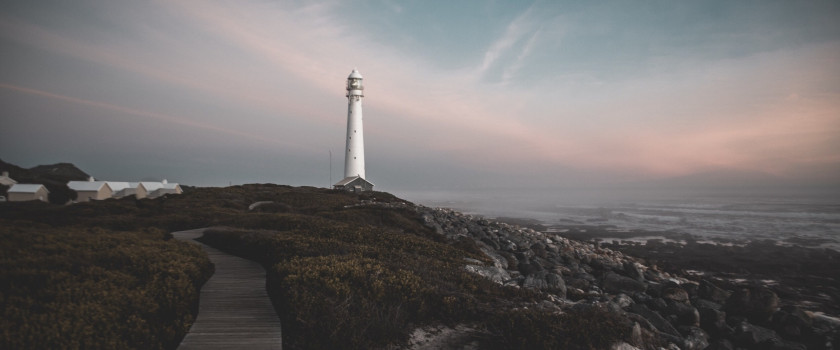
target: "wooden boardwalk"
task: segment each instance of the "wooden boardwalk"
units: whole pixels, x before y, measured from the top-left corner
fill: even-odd
[[[215,274],[201,287],[198,317],[177,349],[282,349],[280,320],[275,312],[265,288],[266,274],[264,268],[256,262],[231,255],[193,240],[200,237],[204,229],[173,232],[175,238],[200,244],[208,254],[210,259],[215,265]]]

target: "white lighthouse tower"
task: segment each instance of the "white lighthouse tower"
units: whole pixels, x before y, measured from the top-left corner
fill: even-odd
[[[342,189],[352,191],[360,191],[371,190],[374,185],[365,179],[365,168],[362,101],[364,88],[362,84],[363,77],[355,68],[348,77],[346,86],[348,102],[347,129],[346,139],[345,156],[344,179],[334,185],[334,189]]]

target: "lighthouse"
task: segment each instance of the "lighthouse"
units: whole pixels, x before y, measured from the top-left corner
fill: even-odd
[[[355,68],[348,77],[346,86],[348,103],[347,121],[346,144],[344,151],[345,156],[344,179],[334,185],[334,189],[339,189],[357,192],[372,190],[374,185],[365,179],[365,160],[364,147],[363,124],[362,99],[364,96],[364,88],[362,84],[363,77]]]

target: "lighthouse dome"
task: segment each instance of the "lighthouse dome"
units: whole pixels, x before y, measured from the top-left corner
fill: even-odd
[[[354,68],[354,69],[348,77],[348,79],[361,79],[363,78],[361,74]]]

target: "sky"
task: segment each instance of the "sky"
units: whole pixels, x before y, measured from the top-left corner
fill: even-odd
[[[345,79],[355,67],[364,75],[365,95],[363,102],[367,177],[380,189],[546,188],[687,181],[840,185],[840,1],[360,1],[188,0],[104,1],[8,1],[0,3],[0,159],[25,167],[69,161],[99,179],[122,181],[162,179],[203,187],[264,182],[325,187],[341,179],[347,110]]]

